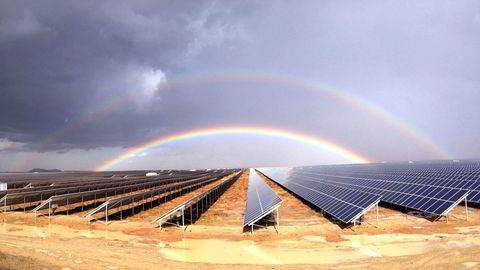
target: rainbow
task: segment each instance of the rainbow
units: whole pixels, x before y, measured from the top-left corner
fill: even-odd
[[[177,86],[189,86],[194,87],[201,83],[228,81],[247,82],[270,82],[294,86],[298,89],[302,89],[322,94],[335,100],[380,119],[401,132],[417,144],[427,149],[438,159],[449,159],[449,154],[437,145],[417,128],[391,113],[380,107],[360,97],[354,95],[331,87],[313,80],[291,76],[286,74],[280,74],[268,73],[260,71],[224,71],[218,72],[199,73],[199,74],[176,78],[166,83],[167,87],[174,88]]]
[[[105,171],[120,163],[136,156],[144,151],[158,146],[163,144],[190,139],[207,136],[236,134],[259,135],[283,138],[309,144],[311,145],[338,155],[354,163],[366,163],[371,162],[365,157],[360,155],[349,149],[321,138],[311,136],[282,130],[251,127],[232,127],[228,128],[218,128],[195,130],[159,138],[131,149],[113,159],[107,161],[95,169],[98,171]]]
[[[428,137],[410,124],[404,120],[392,114],[380,107],[366,100],[352,94],[321,84],[317,81],[296,77],[290,75],[269,73],[258,71],[236,71],[209,72],[186,76],[168,79],[164,86],[168,89],[174,89],[177,87],[189,87],[194,88],[200,84],[205,83],[230,82],[258,82],[275,83],[293,86],[306,91],[310,91],[321,94],[350,107],[366,113],[384,122],[389,126],[394,128],[417,145],[430,153],[432,159],[449,159],[448,153],[436,144]],[[101,121],[103,117],[109,114],[115,113],[117,109],[121,108],[129,104],[135,98],[136,92],[132,92],[111,100],[99,107],[91,110],[79,120],[69,123],[44,139],[43,144],[47,145],[62,141],[71,134],[82,128],[92,122]]]

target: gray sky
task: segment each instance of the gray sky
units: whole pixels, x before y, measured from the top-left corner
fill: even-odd
[[[23,170],[39,167],[70,169],[93,169],[133,147],[161,137],[196,129],[246,126],[270,128],[303,134],[333,142],[375,161],[443,158],[446,152],[450,158],[480,158],[480,105],[480,1],[377,1],[192,1],[1,1],[0,9],[0,170]],[[260,166],[279,166],[349,162],[345,157],[301,142],[258,135],[218,135],[165,144],[119,164],[112,169]],[[348,102],[338,96],[352,97],[354,103]]]

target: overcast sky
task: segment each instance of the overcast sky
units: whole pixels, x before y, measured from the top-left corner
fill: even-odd
[[[434,159],[443,158],[442,151],[452,158],[476,158],[480,157],[480,16],[480,1],[475,1],[177,1],[0,1],[0,171],[17,171],[38,167],[91,170],[131,148],[157,138],[196,129],[240,126],[264,127],[296,132],[334,142],[374,161]],[[185,168],[257,166],[279,166],[349,162],[346,158],[297,141],[249,135],[223,135],[188,140],[164,145],[117,165],[114,169]],[[321,87],[358,100],[355,106],[323,91]],[[374,106],[375,110],[367,110],[365,106]]]

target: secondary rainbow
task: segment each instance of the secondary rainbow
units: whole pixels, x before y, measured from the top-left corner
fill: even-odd
[[[210,129],[194,130],[159,138],[129,150],[113,159],[107,161],[95,169],[98,171],[103,171],[111,169],[114,166],[124,161],[134,157],[148,149],[154,148],[160,145],[173,142],[207,136],[220,135],[239,134],[268,136],[282,138],[309,144],[311,145],[338,155],[354,163],[366,163],[370,162],[368,158],[356,153],[352,150],[346,148],[342,146],[318,137],[282,130],[251,127],[233,127],[229,128],[214,128]]]
[[[198,84],[207,83],[212,83],[225,81],[230,82],[254,82],[259,81],[276,83],[295,86],[299,89],[309,90],[329,97],[351,107],[367,113],[383,121],[398,130],[424,149],[427,149],[432,154],[432,158],[439,159],[449,159],[449,154],[416,128],[402,119],[388,112],[384,109],[364,99],[354,95],[305,78],[295,77],[285,74],[280,74],[268,73],[260,71],[245,71],[238,70],[234,71],[210,72],[187,76],[174,78],[167,81],[165,87],[190,87],[195,88]],[[136,92],[134,91],[130,93],[111,100],[96,109],[91,110],[80,120],[74,123],[69,124],[49,136],[44,141],[44,145],[52,144],[59,141],[63,141],[65,137],[86,125],[92,122],[99,121],[104,116],[113,113],[118,109],[128,104],[134,99]]]

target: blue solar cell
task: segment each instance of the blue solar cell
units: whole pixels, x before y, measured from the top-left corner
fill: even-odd
[[[247,204],[245,209],[244,222],[244,226],[253,224],[276,208],[280,204],[282,200],[260,177],[255,171],[251,169],[249,177]]]
[[[440,208],[444,203],[445,205],[445,202],[441,201],[435,201],[429,206],[427,205],[428,208],[426,209],[430,212],[436,211],[435,210]]]
[[[331,187],[332,186],[363,192],[373,193],[381,197],[382,201],[407,207],[435,214],[444,214],[466,196],[467,201],[480,202],[480,161],[453,161],[428,162],[369,164],[318,166],[302,167],[291,169],[285,178],[294,177],[312,189],[323,190],[328,193],[332,193],[336,195],[337,189]],[[338,195],[338,198],[363,207],[363,201],[347,192]],[[270,177],[277,179],[286,173],[272,171]],[[320,182],[325,185],[308,184],[313,179],[316,183]],[[325,186],[329,183],[330,187]]]
[[[434,208],[430,205],[438,201],[437,205],[441,205],[445,202],[449,205],[457,204],[459,199],[465,197],[469,190],[453,188],[457,185],[465,186],[468,182],[456,180],[449,180],[451,187],[439,186],[434,184],[440,182],[433,178],[423,177],[399,176],[369,173],[364,172],[360,173],[350,171],[352,166],[339,165],[335,166],[316,166],[301,170],[296,170],[296,174],[300,177],[320,178],[323,183],[329,183],[353,189],[367,191],[382,196],[382,201],[423,211],[437,214],[440,210],[449,208],[442,207]],[[357,165],[355,169],[363,168],[363,165]]]
[[[367,208],[379,202],[380,195],[371,194],[339,184],[324,181],[320,178],[310,176],[301,174],[302,168],[288,169],[290,168],[271,168],[269,169],[258,169],[265,175],[282,186],[331,215],[335,218],[345,223],[352,223],[362,215]]]
[[[478,192],[472,192],[467,198],[468,200],[473,201],[480,201],[480,192],[476,191]]]

